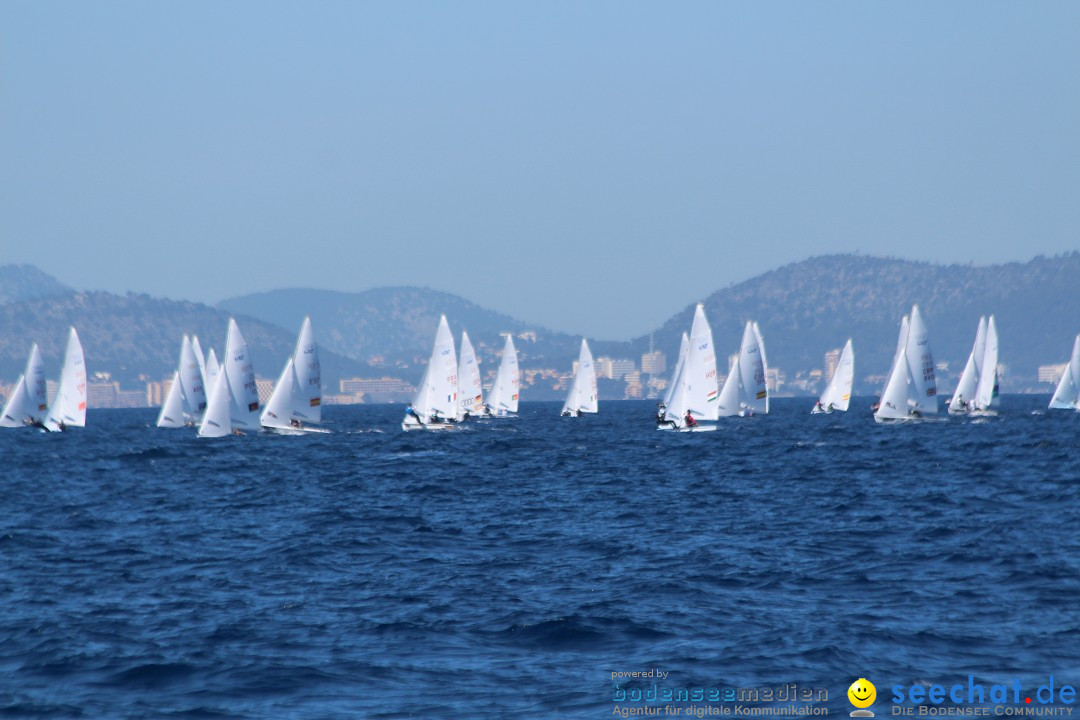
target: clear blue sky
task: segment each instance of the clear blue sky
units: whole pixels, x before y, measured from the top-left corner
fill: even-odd
[[[1080,249],[1080,2],[765,3],[506,2],[0,2],[0,262],[33,263],[74,287],[209,301],[282,286],[358,290],[389,284],[419,284],[460,294],[482,305],[558,329],[608,339],[639,334],[722,286],[815,254],[856,251],[938,261],[995,262]]]

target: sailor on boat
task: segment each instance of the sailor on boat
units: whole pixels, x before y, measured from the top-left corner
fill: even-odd
[[[43,421],[36,419],[32,417],[28,417],[23,420],[25,426],[37,428],[46,432],[50,432],[49,428],[45,425]]]
[[[423,425],[424,421],[423,420],[410,403],[407,407],[406,412],[406,416],[411,416],[416,420],[418,424]]]
[[[695,428],[698,424],[696,420],[693,416],[691,411],[688,410],[684,419],[687,428]]]
[[[678,423],[674,420],[665,420],[666,406],[662,401],[658,403],[658,409],[656,417],[656,423],[658,428],[662,428],[668,426],[674,429],[678,429]]]

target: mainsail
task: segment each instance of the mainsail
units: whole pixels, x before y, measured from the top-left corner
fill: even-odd
[[[62,430],[66,427],[85,427],[87,398],[86,374],[83,349],[75,328],[71,326],[56,398],[47,413],[45,424],[50,431]]]

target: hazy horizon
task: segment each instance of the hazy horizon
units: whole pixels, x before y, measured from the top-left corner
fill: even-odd
[[[941,263],[995,264],[1069,252],[1080,248],[1080,83],[1080,5],[1065,2],[799,6],[690,3],[672,7],[609,2],[508,6],[496,3],[442,5],[231,3],[225,5],[102,1],[90,4],[0,3],[0,263],[30,263],[76,289],[133,292],[213,304],[230,297],[291,287],[353,292],[388,286],[426,286],[550,329],[608,339],[637,337],[717,290],[811,256],[852,252]]]

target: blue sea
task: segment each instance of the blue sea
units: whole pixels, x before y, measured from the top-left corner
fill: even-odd
[[[518,419],[473,424],[459,433],[401,433],[401,406],[326,407],[330,435],[197,438],[192,430],[158,430],[151,410],[90,411],[88,428],[52,435],[20,430],[0,430],[0,716],[41,718],[612,718],[619,691],[648,692],[658,680],[613,675],[661,669],[670,688],[804,685],[829,689],[821,707],[846,718],[848,684],[863,676],[878,685],[877,715],[887,715],[890,686],[974,681],[1080,684],[1080,413],[1045,411],[1045,397],[1005,396],[1000,416],[880,427],[871,420],[868,397],[854,400],[852,413],[810,416],[811,399],[775,399],[770,415],[724,421],[714,434],[657,433],[650,402],[606,402],[598,416],[563,420],[557,403],[524,403]]]

